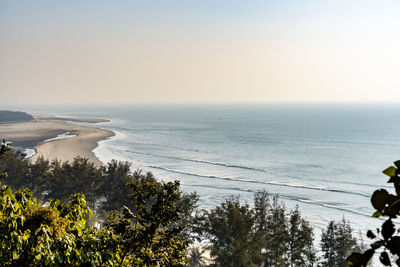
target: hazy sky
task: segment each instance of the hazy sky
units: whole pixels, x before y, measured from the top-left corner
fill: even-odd
[[[65,103],[172,102],[228,102],[357,101],[400,101],[400,1],[338,0],[327,1],[315,0],[281,0],[277,1],[259,0],[174,0],[146,1],[110,0],[106,1],[2,0],[0,4],[0,85],[1,99],[11,104],[40,103],[49,104]]]

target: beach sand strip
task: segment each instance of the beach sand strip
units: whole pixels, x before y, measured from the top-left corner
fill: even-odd
[[[0,138],[12,142],[14,147],[23,148],[35,148],[36,154],[29,159],[34,162],[38,157],[42,156],[49,160],[57,159],[63,161],[71,161],[78,156],[87,158],[93,162],[98,166],[102,165],[101,161],[96,157],[92,151],[98,146],[98,142],[114,135],[113,131],[110,131],[94,127],[84,126],[73,124],[68,122],[64,119],[60,120],[56,118],[48,118],[42,119],[39,117],[35,117],[35,121],[14,123],[0,124]],[[58,135],[68,133],[70,135],[76,135],[76,136],[48,141],[45,140],[57,137]],[[105,120],[92,120],[88,121],[77,118],[73,121],[88,122],[99,122]]]

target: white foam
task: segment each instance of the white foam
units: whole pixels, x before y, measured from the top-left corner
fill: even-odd
[[[24,150],[25,155],[26,153],[25,159],[27,159],[31,157],[36,154],[36,150],[31,148],[28,148]]]
[[[112,160],[125,161],[129,161],[129,159],[121,156],[117,154],[112,153],[109,146],[108,145],[109,143],[118,140],[125,139],[126,135],[120,131],[112,130],[113,131],[115,135],[104,140],[102,140],[98,142],[98,146],[94,149],[92,151],[99,160],[104,164],[106,164]]]
[[[44,142],[47,142],[55,140],[69,138],[77,136],[75,135],[70,135],[70,134],[69,130],[68,132],[61,134],[57,135],[57,137],[52,138],[44,140]]]

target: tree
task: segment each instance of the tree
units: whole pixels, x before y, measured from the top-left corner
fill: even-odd
[[[336,238],[337,247],[336,252],[337,250],[337,258],[338,266],[343,267],[341,266],[346,267],[347,265],[346,258],[352,250],[353,250],[357,249],[357,240],[352,234],[352,229],[350,226],[349,222],[344,219],[343,217],[342,221],[337,224],[337,240]]]
[[[185,253],[188,243],[184,233],[189,224],[187,219],[181,219],[191,212],[197,201],[196,197],[184,198],[179,189],[179,182],[157,182],[151,173],[144,175],[136,172],[127,183],[128,195],[132,210],[125,206],[122,212],[115,211],[111,212],[105,229],[99,230],[88,224],[92,213],[83,194],[72,194],[68,201],[50,200],[48,205],[42,205],[27,188],[18,190],[14,193],[10,186],[2,185],[0,191],[0,262],[5,266],[150,266],[183,266],[188,262]],[[53,189],[52,184],[66,174],[66,181],[70,181],[76,185],[82,185],[82,190],[97,189],[91,184],[85,185],[78,177],[92,177],[96,178],[99,170],[83,159],[78,158],[72,164],[55,161],[48,167],[48,162],[42,160],[38,166],[28,171],[32,177],[28,181],[36,182],[35,175],[48,175],[51,181],[41,187]],[[61,185],[60,195],[64,195],[69,190],[77,190],[69,185]],[[3,164],[7,146],[4,141],[0,153],[1,164]],[[97,179],[93,179],[95,185],[102,185]]]
[[[255,209],[255,239],[258,243],[258,251],[256,260],[259,265],[270,266],[288,266],[288,244],[289,240],[288,223],[288,219],[286,215],[286,209],[277,196],[273,196],[272,203],[270,202],[269,195],[266,191],[261,191],[254,194]]]
[[[206,259],[203,255],[204,251],[201,248],[197,247],[193,247],[189,249],[188,257],[189,261],[189,266],[192,267],[201,267],[205,265],[206,263]]]
[[[24,158],[24,155],[17,151],[4,151],[7,155],[0,162],[0,173],[8,173],[11,178],[3,180],[5,184],[11,186],[13,190],[20,188],[29,187],[36,198],[48,203],[52,199],[60,199],[65,202],[71,194],[81,193],[85,195],[89,206],[94,211],[96,219],[98,217],[97,225],[102,225],[106,216],[106,213],[113,210],[120,210],[124,205],[134,211],[133,203],[126,197],[131,192],[129,188],[126,184],[133,181],[138,181],[141,183],[152,182],[156,182],[155,177],[149,172],[145,173],[140,170],[134,171],[132,174],[130,163],[126,162],[120,162],[113,160],[106,165],[98,168],[91,162],[87,159],[78,157],[71,162],[62,162],[55,160],[51,162],[40,157],[34,162],[30,162]],[[182,194],[178,204],[182,209],[181,215],[175,223],[183,226],[186,240],[190,238],[189,228],[193,222],[192,212],[197,208],[196,204],[198,199],[198,195],[194,193],[186,194]]]
[[[61,163],[57,161],[53,161],[51,166],[52,172],[52,176],[47,185],[48,191],[47,198],[59,198],[65,201],[71,194],[82,193],[87,197],[87,200],[91,207],[95,207],[96,202],[99,198],[95,194],[99,186],[101,186],[102,179],[100,170],[96,167],[94,163],[85,158],[77,157],[70,163],[68,161]]]
[[[3,139],[3,140],[0,146],[0,159],[3,159],[6,153],[6,152],[10,150],[9,146],[10,144]],[[0,172],[0,185],[3,184],[4,179],[8,177],[8,174],[5,172]]]
[[[215,262],[216,266],[254,266],[253,257],[253,251],[255,250],[252,231],[253,231],[254,221],[253,213],[247,204],[241,205],[238,197],[228,199],[219,206],[216,207],[209,212],[205,211],[204,220],[205,221],[203,230],[205,236],[211,241],[211,256],[215,257]]]
[[[83,195],[78,194],[71,196],[71,201],[65,205],[58,200],[51,201],[48,206],[43,206],[32,196],[32,192],[28,189],[21,189],[14,193],[10,186],[2,185],[0,191],[0,233],[2,237],[0,241],[0,260],[3,266],[49,266],[82,265],[89,264],[97,266],[107,262],[107,251],[104,251],[104,255],[100,254],[98,246],[93,241],[91,246],[87,246],[90,240],[96,240],[97,233],[95,229],[85,227],[86,219],[90,217],[91,211],[87,206]],[[18,153],[7,153],[9,143],[3,141],[0,152],[1,165],[11,172],[8,181],[14,182],[18,181],[12,176],[21,174],[9,166],[17,167],[21,163],[25,163]],[[3,173],[1,178],[7,178],[7,174]],[[8,159],[7,165],[3,162]],[[8,157],[12,157],[10,161]]]
[[[8,148],[4,153],[4,155],[0,163],[0,171],[8,174],[9,177],[12,177],[12,179],[6,179],[2,181],[11,186],[15,190],[22,187],[26,186],[26,179],[29,166],[29,162],[25,158],[25,154],[19,151],[15,151]],[[4,141],[3,145],[8,143]]]
[[[391,266],[394,257],[397,256],[396,264],[400,267],[400,236],[395,234],[396,232],[396,228],[393,219],[400,215],[400,160],[393,163],[396,166],[390,166],[383,171],[384,174],[390,177],[387,183],[393,183],[395,194],[390,193],[384,189],[379,189],[374,192],[371,197],[371,203],[376,211],[372,214],[372,218],[385,217],[386,219],[381,228],[376,231],[368,230],[367,237],[374,241],[370,246],[370,248],[363,252],[354,252],[347,258],[347,262],[350,266],[359,267],[366,266],[377,250],[380,249],[380,254],[379,259],[382,264],[386,266]]]
[[[343,267],[347,267],[346,258],[350,252],[358,248],[358,243],[356,238],[352,234],[352,230],[348,222],[343,217],[342,221],[338,222],[331,221],[328,225],[325,231],[323,231],[321,239],[321,246],[323,254],[322,265],[328,267],[334,266]]]
[[[336,254],[335,250],[337,246],[336,242],[336,238],[335,234],[336,230],[336,226],[334,221],[330,221],[325,231],[322,232],[321,243],[321,247],[323,254],[322,266],[335,266],[336,260]]]
[[[250,209],[249,205],[241,205],[238,197],[229,199],[220,205],[208,212],[204,211],[202,230],[203,228],[203,235],[211,241],[211,256],[215,256],[215,262],[217,266],[311,266],[315,263],[315,250],[313,244],[313,234],[312,229],[308,222],[302,218],[297,207],[287,216],[285,206],[279,200],[277,196],[274,196],[271,203],[269,194],[265,191],[259,191],[254,194],[254,209]]]
[[[284,204],[280,203],[278,197],[274,197],[273,200],[270,212],[267,219],[267,226],[269,230],[266,238],[270,240],[268,245],[266,254],[269,261],[269,266],[279,267],[288,266],[287,256],[289,235],[288,231],[286,215],[285,214],[286,210]]]
[[[13,194],[11,187],[3,185],[0,191],[0,234],[2,238],[0,242],[0,262],[5,266],[84,266],[88,265],[95,266],[184,266],[186,259],[185,252],[188,243],[183,240],[183,234],[180,227],[175,227],[173,223],[179,217],[180,209],[176,204],[180,196],[178,182],[164,183],[150,182],[143,184],[137,182],[130,184],[131,192],[130,199],[135,202],[136,216],[126,207],[123,213],[112,212],[108,224],[108,228],[101,231],[86,224],[92,213],[86,204],[84,196],[80,194],[72,195],[69,202],[65,204],[59,200],[52,200],[48,206],[43,206],[32,196],[32,192],[28,189],[20,190]]]
[[[140,266],[184,266],[186,263],[186,257],[185,252],[188,244],[183,238],[182,228],[173,223],[178,220],[180,213],[180,207],[176,204],[180,198],[179,181],[165,183],[132,181],[127,183],[132,193],[127,196],[133,203],[134,211],[125,206],[122,213],[116,212],[111,212],[108,219],[107,225],[107,229],[118,235],[118,248],[120,256],[119,265]]]
[[[126,196],[130,193],[129,188],[125,185],[135,177],[137,181],[142,174],[138,170],[132,176],[130,168],[131,168],[131,164],[127,162],[119,162],[115,160],[111,160],[107,165],[101,167],[102,179],[102,185],[98,188],[97,193],[99,195],[104,196],[105,201],[103,202],[101,207],[105,211],[117,210],[124,206],[128,206],[129,208],[130,203]],[[147,174],[147,179],[150,180],[150,174]],[[154,181],[154,178],[151,180]]]
[[[258,265],[262,265],[264,262],[264,265],[269,266],[270,262],[270,255],[271,248],[270,244],[271,240],[269,236],[270,231],[269,226],[270,213],[272,208],[271,205],[269,195],[264,189],[263,191],[259,191],[254,194],[254,217],[255,223],[254,227],[255,235],[255,241],[257,245],[257,252],[255,255],[255,263]]]
[[[22,186],[26,186],[30,188],[34,194],[38,197],[40,196],[42,192],[46,192],[52,188],[48,186],[48,183],[51,179],[51,173],[50,162],[47,160],[45,160],[42,155],[41,157],[37,158],[36,162],[32,164],[30,164],[28,168],[28,172],[26,176],[27,178],[24,185]]]
[[[194,229],[194,226],[196,222],[196,212],[197,214],[199,196],[196,192],[188,193],[181,193],[181,197],[176,204],[180,209],[180,215],[177,221],[174,223],[176,227],[180,227],[182,230],[183,236],[185,240],[191,243],[197,239],[197,235]]]
[[[81,265],[90,264],[99,266],[102,262],[106,263],[109,257],[107,251],[101,251],[98,245],[87,246],[92,236],[96,236],[97,232],[92,228],[86,228],[86,219],[90,214],[90,210],[86,205],[83,195],[78,194],[71,196],[70,202],[65,205],[57,200],[51,202],[49,206],[42,206],[36,200],[29,189],[19,190],[14,194],[9,186],[2,186],[0,193],[0,234],[2,238],[0,241],[0,260],[3,266],[50,266]]]
[[[316,260],[315,252],[313,245],[313,233],[312,228],[307,221],[302,218],[298,209],[298,205],[293,211],[291,211],[289,219],[288,234],[288,260],[291,267],[309,266],[313,266]]]

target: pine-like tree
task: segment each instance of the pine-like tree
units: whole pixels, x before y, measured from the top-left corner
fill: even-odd
[[[215,257],[215,262],[216,266],[232,267],[255,266],[253,259],[253,253],[255,245],[253,241],[253,234],[254,218],[251,210],[247,204],[241,204],[238,197],[225,200],[225,202],[205,214],[205,221],[203,230],[205,236],[211,241],[211,256]]]
[[[261,266],[263,264],[268,267],[270,263],[270,240],[268,236],[269,230],[268,226],[270,217],[269,214],[271,211],[271,206],[269,194],[265,190],[254,193],[254,216],[255,226],[254,224],[255,239],[254,239],[257,245],[257,252],[255,255],[255,263]]]
[[[204,252],[201,248],[197,247],[193,247],[189,249],[188,258],[190,267],[200,267],[205,266],[206,262],[206,259],[204,255],[203,256]]]
[[[346,258],[353,250],[357,249],[357,240],[352,234],[352,230],[350,226],[348,221],[343,218],[341,222],[337,222],[331,221],[328,225],[325,231],[322,232],[321,243],[321,248],[323,253],[323,257],[321,262],[322,266],[327,267],[344,267],[348,266],[346,262]]]
[[[290,212],[288,231],[288,260],[291,267],[313,266],[315,262],[315,253],[313,245],[313,233],[312,228],[306,220],[302,219],[297,205],[296,208]]]
[[[322,232],[321,243],[321,249],[323,253],[323,257],[321,262],[323,267],[328,267],[333,266],[336,261],[336,238],[335,234],[337,230],[336,229],[337,227],[334,221],[330,221],[325,231]]]
[[[267,256],[269,259],[269,264],[265,266],[278,267],[284,267],[288,266],[287,255],[289,234],[288,231],[288,226],[286,216],[286,209],[283,203],[279,202],[278,197],[274,197],[272,203],[272,207],[267,219],[268,225],[267,239],[270,240],[267,249]]]

